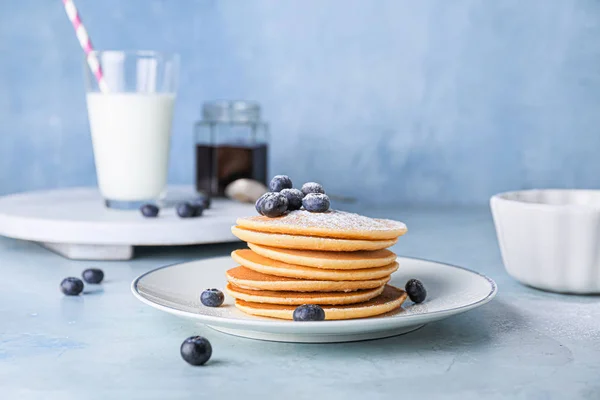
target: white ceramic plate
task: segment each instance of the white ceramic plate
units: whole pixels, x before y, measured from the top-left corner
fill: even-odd
[[[490,278],[462,268],[436,262],[409,258],[397,258],[401,268],[392,276],[391,284],[402,288],[408,279],[416,278],[422,281],[428,292],[426,302],[416,306],[408,299],[403,306],[403,311],[387,316],[341,321],[303,322],[285,321],[247,315],[235,308],[233,299],[227,295],[223,306],[216,308],[204,307],[199,300],[200,294],[204,289],[211,288],[223,289],[225,285],[225,271],[238,265],[229,257],[215,258],[178,264],[160,268],[142,275],[132,282],[132,292],[141,301],[160,310],[183,317],[194,319],[218,331],[248,338],[277,341],[311,343],[340,342],[382,338],[410,332],[428,323],[467,311],[489,302],[497,293],[497,286]]]

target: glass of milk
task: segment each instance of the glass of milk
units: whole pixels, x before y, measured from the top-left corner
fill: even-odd
[[[98,184],[107,207],[125,209],[137,208],[144,203],[160,201],[166,193],[172,119],[179,65],[179,55],[148,51],[94,51],[102,68],[104,83],[101,87],[97,77],[90,69],[86,67],[86,89],[87,105]]]

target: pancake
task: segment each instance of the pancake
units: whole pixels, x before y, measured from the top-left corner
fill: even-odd
[[[384,285],[379,288],[349,292],[302,292],[255,290],[244,289],[228,283],[226,290],[228,294],[237,299],[249,302],[289,305],[316,304],[325,305],[337,305],[358,303],[367,301],[380,295],[384,289]]]
[[[364,289],[371,289],[381,287],[389,281],[389,276],[377,279],[352,281],[341,281],[309,280],[299,279],[269,275],[254,271],[248,268],[241,266],[226,271],[227,280],[237,286],[245,289],[256,290],[288,291],[303,292],[331,292],[335,291],[348,292]]]
[[[407,295],[404,291],[390,285],[386,285],[382,294],[368,301],[360,303],[347,305],[326,305],[322,306],[325,312],[325,320],[341,320],[370,317],[383,314],[399,308],[405,300]],[[235,304],[238,309],[248,314],[282,319],[293,320],[293,312],[297,306],[250,302],[238,299]]]
[[[317,268],[346,270],[351,269],[359,269],[381,267],[389,265],[396,261],[396,255],[387,249],[371,251],[339,252],[285,249],[265,246],[252,243],[248,243],[249,248],[255,253],[267,258],[295,265]]]
[[[293,265],[270,259],[257,254],[248,249],[232,251],[231,257],[238,263],[245,267],[264,274],[286,277],[304,279],[341,281],[346,280],[352,281],[376,279],[389,276],[398,269],[398,263],[394,262],[386,266],[373,268],[348,270],[331,270]]]
[[[394,239],[406,233],[407,229],[405,223],[386,219],[375,219],[357,214],[334,210],[323,213],[315,213],[304,210],[291,211],[282,217],[272,218],[261,216],[255,216],[237,219],[237,225],[242,228],[259,232],[284,234],[304,236],[316,236],[328,238],[370,240],[389,240]]]
[[[292,249],[338,251],[377,250],[384,249],[393,245],[397,242],[397,239],[381,240],[367,240],[341,239],[292,235],[260,232],[250,230],[236,226],[232,226],[231,230],[234,235],[243,241],[273,247]]]

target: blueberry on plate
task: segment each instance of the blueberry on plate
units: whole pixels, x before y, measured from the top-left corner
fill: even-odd
[[[320,306],[311,304],[305,304],[300,306],[299,306],[294,310],[293,315],[293,321],[321,321],[325,320],[325,312]]]
[[[195,209],[190,203],[186,202],[183,202],[176,205],[176,212],[179,217],[184,218],[190,218],[194,216],[196,210]]]
[[[415,303],[422,303],[426,299],[427,293],[425,288],[422,282],[416,279],[410,279],[405,286],[405,290],[411,300]]]
[[[220,290],[212,288],[214,289],[208,289],[202,292],[200,298],[202,304],[208,307],[218,307],[222,305],[224,301],[224,294]]]
[[[286,197],[288,201],[288,205],[287,210],[290,211],[299,210],[302,206],[302,201],[304,194],[298,189],[293,188],[291,189],[283,189],[280,193]]]
[[[90,268],[83,271],[82,276],[83,280],[88,283],[93,284],[97,284],[101,283],[104,278],[104,272],[100,269],[94,268]]]
[[[205,364],[210,358],[212,354],[212,347],[210,343],[206,338],[199,336],[193,336],[186,339],[182,344],[180,348],[180,353],[183,359],[188,363],[195,366],[199,366]]]
[[[302,186],[301,191],[306,195],[310,193],[318,193],[325,194],[325,191],[322,185],[318,183],[314,182],[307,182]]]
[[[257,202],[257,206],[260,210],[259,213],[263,215],[271,218],[278,217],[284,215],[287,210],[288,206],[288,202],[287,197],[280,193],[269,192],[263,195]]]
[[[271,192],[279,192],[284,189],[290,189],[293,187],[291,179],[288,176],[284,175],[275,175],[277,176],[273,177],[269,185],[269,188]]]
[[[67,277],[61,282],[60,287],[61,291],[66,295],[70,296],[74,296],[78,295],[83,291],[84,285],[82,280],[78,278],[74,277]]]
[[[157,217],[159,213],[159,209],[156,205],[150,204],[146,204],[142,206],[141,206],[140,210],[143,216],[148,218],[152,218]]]
[[[304,207],[307,211],[319,213],[325,212],[329,210],[330,206],[330,201],[328,196],[324,194],[318,193],[309,193],[303,198],[302,203]]]

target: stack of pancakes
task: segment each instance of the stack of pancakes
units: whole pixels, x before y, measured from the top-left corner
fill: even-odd
[[[301,304],[316,304],[322,307],[328,320],[359,318],[382,314],[399,308],[407,296],[404,291],[387,284],[391,274],[398,269],[395,254],[388,250],[406,230],[406,226],[400,222],[390,220],[374,219],[355,214],[332,210],[325,213],[312,213],[302,209],[277,218],[258,216],[238,219],[231,232],[242,240],[248,242],[249,249],[233,251],[232,258],[241,265],[227,272],[227,292],[236,299],[236,307],[249,314],[285,319],[292,319],[294,309]]]

